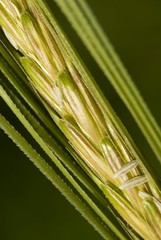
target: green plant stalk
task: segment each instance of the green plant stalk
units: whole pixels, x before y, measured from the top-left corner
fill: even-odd
[[[5,14],[5,22],[2,18],[2,24],[6,34],[13,45],[23,53],[25,57],[21,58],[21,62],[33,86],[40,95],[48,104],[48,109],[56,123],[61,128],[75,150],[80,155],[82,159],[80,163],[83,167],[86,162],[85,169],[106,195],[117,210],[132,227],[145,239],[153,239],[156,234],[155,228],[151,224],[147,225],[142,203],[142,199],[140,192],[151,195],[156,201],[160,196],[160,192],[157,186],[140,159],[128,140],[127,134],[123,135],[121,134],[117,120],[114,121],[115,115],[111,109],[109,104],[105,105],[99,94],[99,92],[86,72],[73,53],[70,46],[53,18],[52,26],[51,27],[47,14],[41,1],[27,1],[28,7],[26,4],[25,9],[19,6],[19,14],[15,16],[19,24],[14,26],[15,29],[19,27],[18,32],[22,30],[22,36],[26,42],[26,47],[24,47],[24,42],[19,40],[16,33],[12,32],[14,27],[6,24],[7,20],[6,15],[8,11],[2,8],[2,14]],[[113,177],[121,168],[129,169],[126,175],[118,175],[117,180]],[[125,164],[130,164],[132,160],[137,162],[137,167],[128,168]],[[93,96],[96,92],[98,97],[96,103]],[[158,231],[156,239],[160,239],[160,232]],[[10,18],[13,13],[8,15],[11,23],[14,22]],[[130,212],[128,216],[124,209]],[[105,139],[109,139],[108,143]]]
[[[24,153],[33,163],[46,177],[66,198],[80,213],[100,234],[104,239],[119,239],[113,235],[111,238],[111,234],[104,226],[91,210],[70,188],[57,174],[46,162],[29,144],[5,119],[0,113],[0,127]],[[125,239],[127,238],[122,238],[120,235],[120,239]]]
[[[128,73],[107,37],[106,36],[91,10],[85,0],[80,0],[76,1],[72,0],[61,0],[56,2],[68,19],[73,27],[88,49],[93,57],[116,90],[128,108],[149,143],[149,144],[160,161],[161,163],[161,131],[158,125],[147,106]]]

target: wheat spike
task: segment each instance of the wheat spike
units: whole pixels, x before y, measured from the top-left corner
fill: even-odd
[[[112,121],[102,110],[87,87],[83,78],[65,50],[61,44],[61,41],[54,28],[50,31],[44,20],[44,17],[32,0],[16,0],[12,1],[6,0],[0,2],[0,24],[6,36],[14,47],[21,52],[23,56],[20,60],[31,84],[36,91],[49,106],[48,110],[52,117],[69,141],[71,145],[80,156],[82,160],[78,163],[84,168],[106,195],[119,213],[134,229],[144,239],[150,240],[155,239],[161,239],[161,229],[158,224],[161,218],[161,212],[158,206],[160,195],[158,189],[153,189],[154,186],[146,172],[140,165],[138,160],[134,155],[129,146]]]

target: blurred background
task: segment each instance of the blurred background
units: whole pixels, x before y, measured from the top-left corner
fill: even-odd
[[[76,211],[51,184],[4,134],[0,130],[0,156],[1,162],[0,185],[0,239],[3,240],[56,240],[70,240],[75,239],[79,240],[86,239],[98,240],[102,238],[97,233]],[[155,0],[130,1],[126,0],[121,1],[117,0],[87,0],[100,23],[114,46],[148,105],[159,124],[161,125],[161,33],[161,1]],[[53,1],[48,1],[50,7],[66,33],[90,70],[106,96],[141,150],[147,159],[153,158],[155,163],[155,158],[149,147],[126,108],[114,90],[90,56],[85,48],[62,14]],[[8,118],[14,120],[14,117],[5,104],[1,101],[0,110],[7,111]]]

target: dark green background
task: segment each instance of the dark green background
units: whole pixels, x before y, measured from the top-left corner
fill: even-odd
[[[84,220],[50,183],[15,146],[1,131],[0,134],[0,156],[1,160],[0,183],[0,240],[57,240],[88,239],[99,240],[101,238]],[[136,0],[131,1],[127,0],[88,0],[90,5],[120,56],[158,122],[161,123],[161,109],[160,105],[161,97],[160,93],[161,85],[161,0]],[[54,7],[53,11],[63,25],[66,32],[100,85],[114,108],[135,140],[147,159],[154,157],[142,135],[140,133],[130,115],[115,92],[92,60],[83,46],[78,40],[75,33],[71,30],[70,26],[60,13],[58,8]],[[5,105],[1,106],[4,110]],[[7,110],[10,118],[10,112]]]

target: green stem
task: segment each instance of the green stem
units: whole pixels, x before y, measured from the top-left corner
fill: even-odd
[[[0,113],[0,127],[25,154],[33,163],[46,177],[66,198],[80,213],[101,235],[104,239],[113,239],[110,234],[105,227],[99,220],[87,205],[82,202],[82,201],[72,190],[56,173],[47,163],[31,146],[13,127]]]

